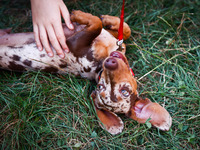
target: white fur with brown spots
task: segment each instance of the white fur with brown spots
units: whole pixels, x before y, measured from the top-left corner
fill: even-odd
[[[167,110],[156,103],[152,103],[149,99],[143,99],[138,96],[136,79],[132,75],[129,69],[128,62],[124,54],[126,49],[124,44],[124,52],[116,52],[118,47],[116,44],[117,40],[116,37],[120,22],[119,18],[106,15],[101,16],[102,21],[97,17],[90,14],[79,11],[73,11],[70,19],[74,22],[75,30],[71,31],[65,27],[64,30],[67,41],[66,41],[70,49],[70,53],[66,54],[64,60],[55,54],[54,58],[48,57],[44,50],[40,51],[37,49],[34,38],[33,33],[21,33],[9,34],[10,30],[0,30],[0,68],[15,71],[20,71],[39,70],[49,72],[64,74],[69,73],[89,79],[95,79],[98,83],[97,88],[91,95],[94,102],[95,108],[98,116],[103,125],[103,128],[112,134],[117,134],[122,132],[124,126],[121,118],[117,116],[117,113],[125,114],[129,117],[141,123],[145,123],[148,118],[151,118],[150,123],[154,126],[162,130],[168,130],[171,126],[172,120],[170,114],[166,111]],[[130,36],[131,31],[128,25],[124,22],[124,29],[123,33],[126,40]],[[102,29],[102,25],[110,28],[106,30]],[[98,82],[98,77],[102,70],[101,78]]]

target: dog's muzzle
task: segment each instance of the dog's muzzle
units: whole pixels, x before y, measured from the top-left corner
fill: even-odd
[[[124,61],[124,63],[126,63],[126,59],[124,58],[123,54],[119,53],[121,52],[115,51],[111,53],[109,58],[106,59],[104,63],[105,68],[109,70],[114,70],[118,68],[118,60],[117,62],[116,58],[120,59]]]
[[[104,64],[105,68],[110,70],[114,70],[117,69],[118,65],[118,63],[116,59],[111,57],[107,59],[106,60]]]

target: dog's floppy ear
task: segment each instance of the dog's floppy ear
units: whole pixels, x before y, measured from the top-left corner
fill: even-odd
[[[119,117],[114,113],[108,110],[104,109],[99,109],[95,107],[96,109],[97,115],[99,119],[103,125],[103,126],[100,124],[101,127],[105,129],[110,133],[114,135],[121,133],[124,127],[123,123],[120,117]]]
[[[135,105],[131,107],[131,115],[130,117],[135,120],[139,122],[140,123],[145,123],[150,117],[150,121],[149,122],[154,126],[164,131],[168,131],[171,126],[172,122],[172,119],[170,115],[166,109],[161,106],[157,103],[155,103],[151,102],[148,98],[144,99],[139,98],[139,99],[135,104]]]
[[[121,133],[124,127],[123,123],[120,117],[119,117],[114,113],[106,109],[102,108],[98,108],[95,104],[95,100],[96,96],[94,92],[91,95],[92,99],[93,99],[97,115],[100,121],[101,121],[100,126],[104,129],[108,131],[110,133],[114,135]]]

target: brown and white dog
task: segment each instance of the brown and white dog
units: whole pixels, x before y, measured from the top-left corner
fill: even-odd
[[[129,69],[129,64],[124,54],[125,52],[125,46],[123,43],[123,52],[116,51],[119,47],[116,45],[120,18],[106,15],[102,15],[101,19],[88,13],[85,13],[81,11],[73,11],[71,15],[71,19],[74,25],[75,29],[72,31],[64,27],[65,35],[67,39],[67,44],[71,52],[65,55],[67,56],[63,59],[56,55],[53,57],[48,57],[44,51],[39,51],[36,46],[33,33],[24,33],[8,34],[10,30],[0,30],[0,68],[15,71],[39,70],[48,72],[64,74],[69,73],[89,79],[94,79],[98,82],[97,89],[91,94],[96,110],[97,114],[105,129],[112,134],[117,134],[123,131],[123,121],[115,114],[119,113],[124,114],[140,123],[145,123],[147,119],[151,118],[149,122],[154,126],[162,130],[169,130],[172,123],[172,118],[166,110],[158,104],[152,102],[148,99],[143,99],[138,96],[136,80]],[[130,36],[131,31],[128,25],[124,23],[123,35],[125,40]],[[107,29],[103,29],[104,25]]]

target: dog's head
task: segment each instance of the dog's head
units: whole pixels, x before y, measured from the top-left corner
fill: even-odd
[[[107,131],[113,134],[116,134],[121,132],[123,128],[123,124],[122,120],[114,113],[119,113],[126,114],[130,111],[131,107],[135,101],[137,97],[137,83],[130,69],[127,59],[123,53],[121,52],[115,51],[109,54],[111,55],[103,61],[103,70],[96,89],[92,94],[93,101],[96,108],[97,114]]]
[[[129,110],[131,105],[130,105],[133,101],[137,94],[137,83],[130,70],[128,62],[125,56],[120,52],[115,51],[110,54],[110,55],[103,63],[103,71],[99,80],[96,91],[96,97],[95,104],[96,104],[98,108],[106,108],[111,111],[117,113],[127,113]]]
[[[147,117],[152,117],[152,114],[157,115],[157,112],[154,111],[154,105],[156,110],[157,108],[166,114],[165,116],[169,116],[167,111],[163,107],[156,105],[149,100],[145,99],[145,100],[139,98],[137,91],[137,83],[129,66],[127,59],[123,53],[115,51],[110,54],[110,56],[104,60],[103,65],[103,70],[96,89],[91,95],[93,99],[97,114],[105,129],[112,134],[117,134],[123,131],[123,123],[121,119],[117,115],[117,113],[125,114],[131,118],[138,121],[138,122],[143,123],[149,118]],[[156,124],[158,124],[159,117],[156,117]],[[146,108],[145,107],[148,103],[152,104]],[[142,111],[144,107],[146,110]],[[167,120],[169,125],[171,123]],[[150,122],[153,124],[154,126],[154,122]],[[159,125],[156,126],[159,128]],[[160,121],[159,122],[161,125]]]

